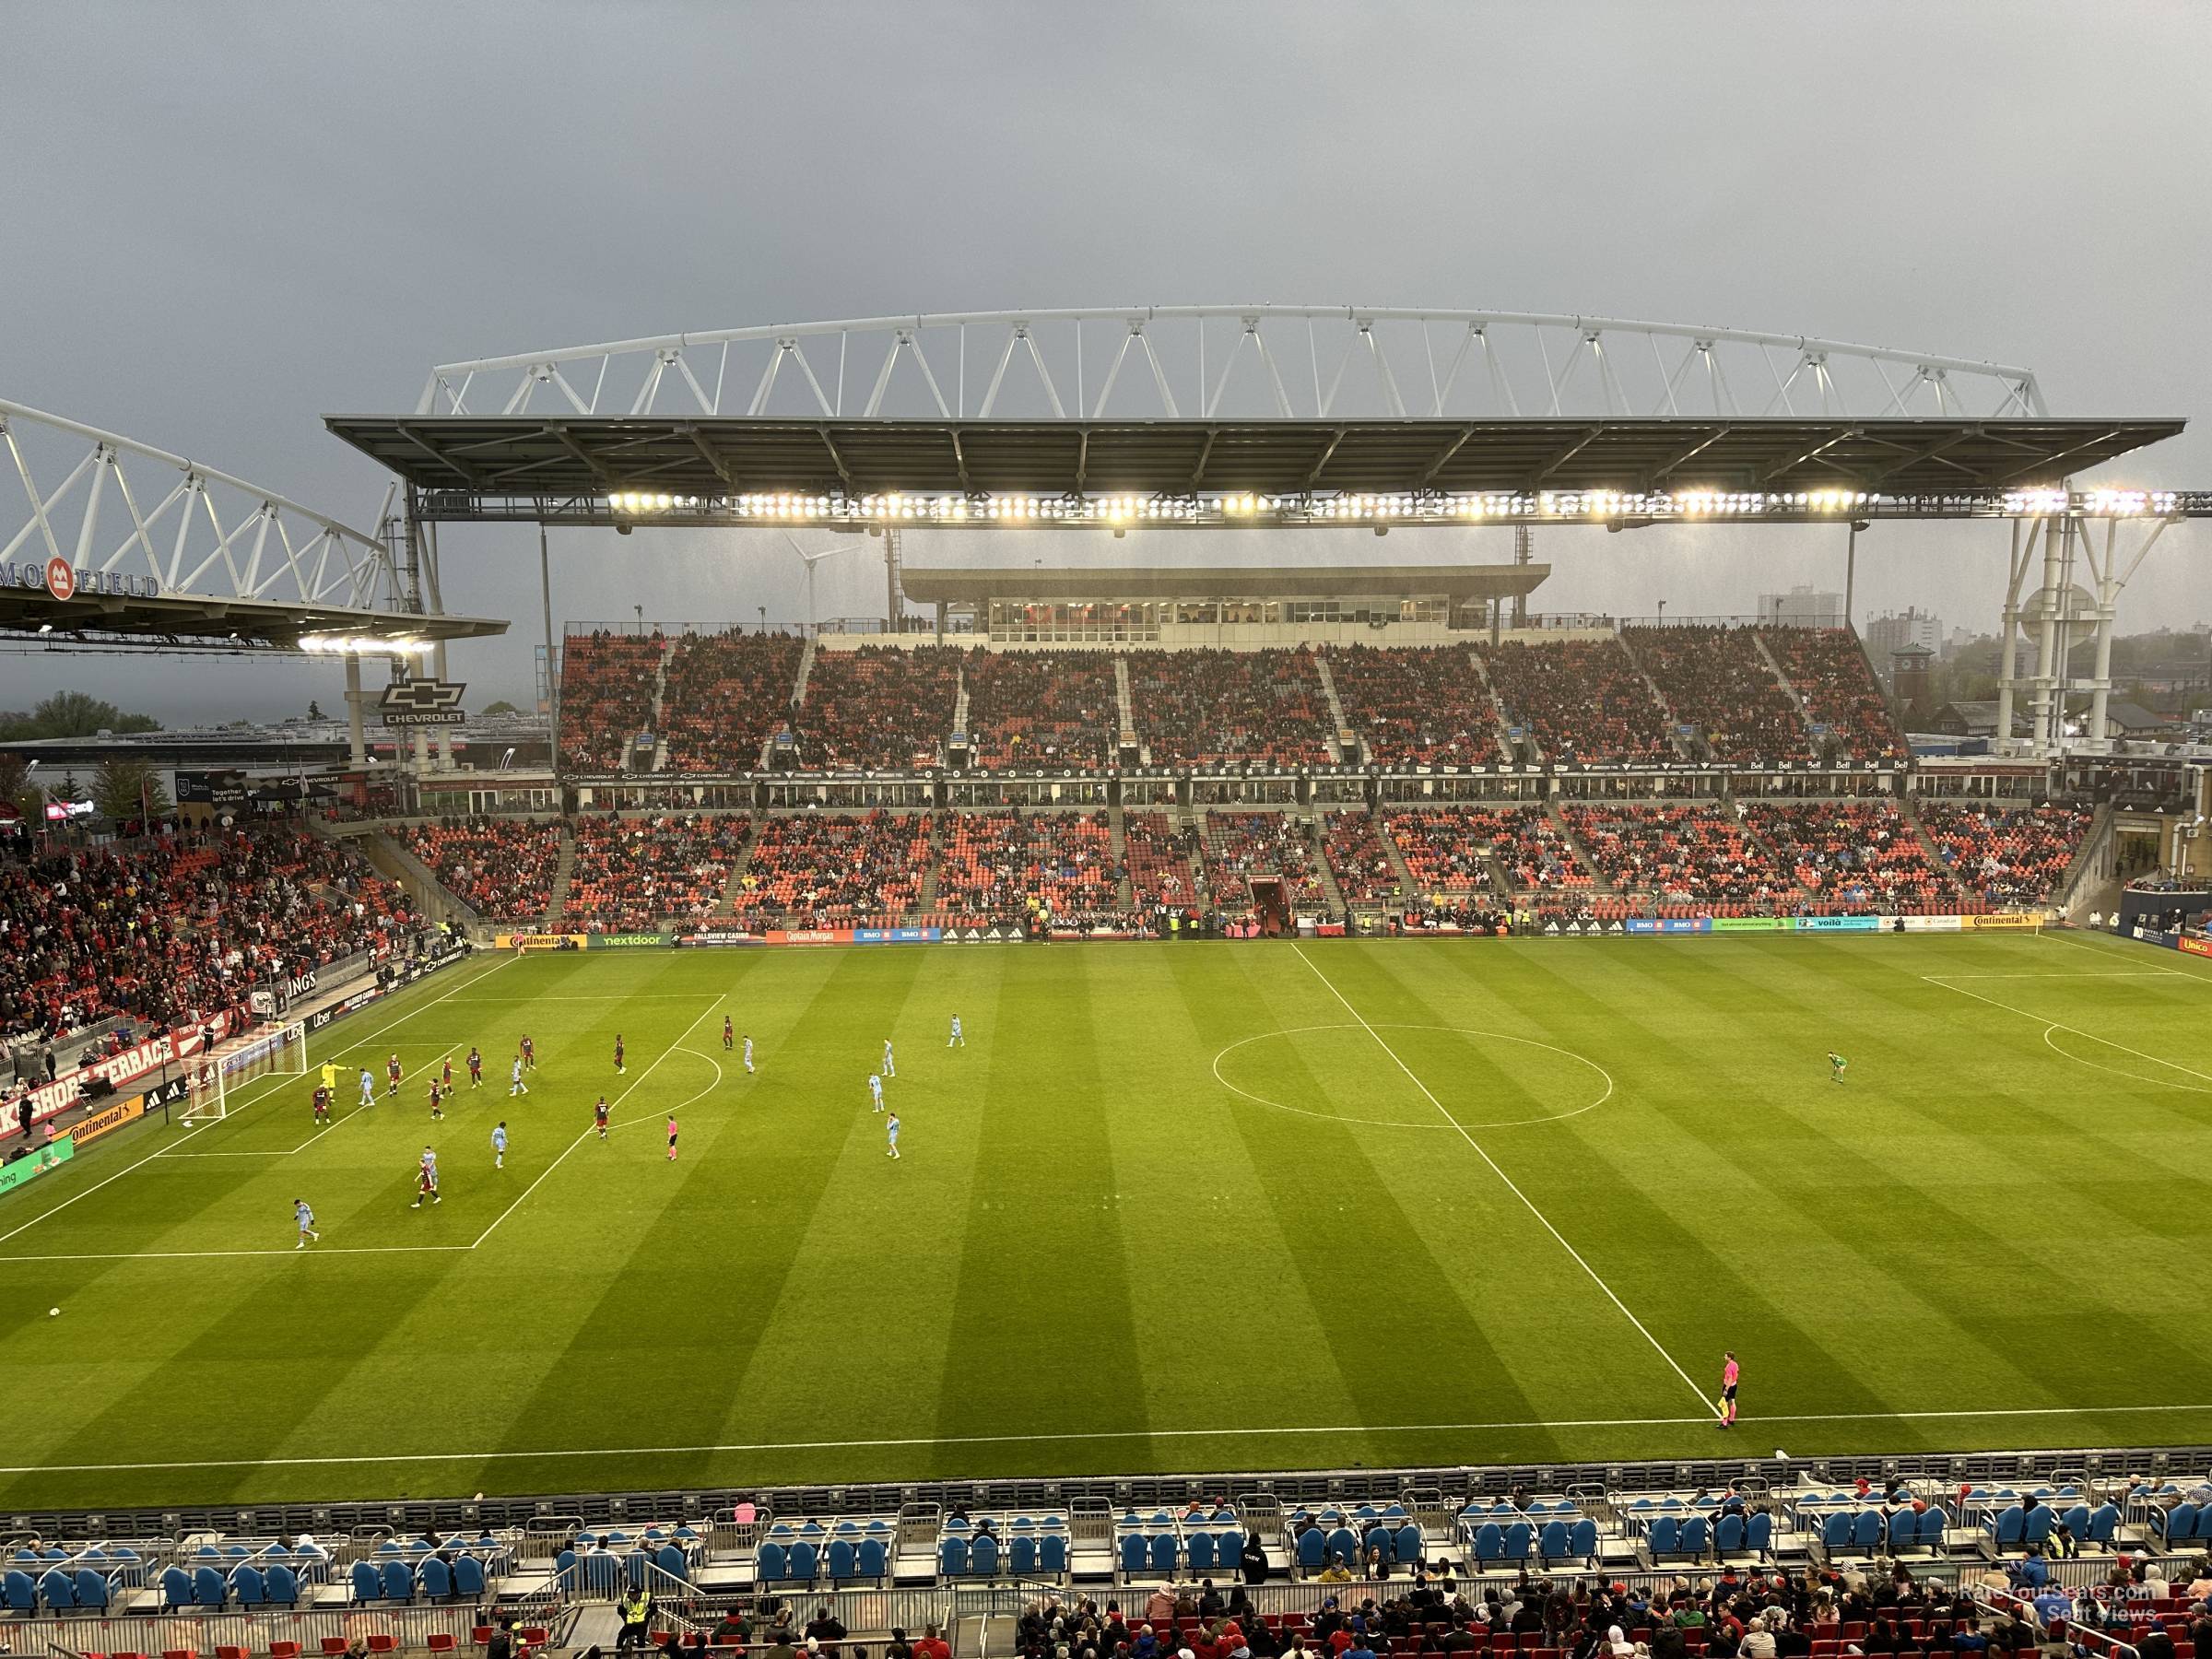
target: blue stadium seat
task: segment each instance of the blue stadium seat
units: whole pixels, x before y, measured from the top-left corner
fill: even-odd
[[[1215,1542],[1212,1535],[1203,1531],[1194,1531],[1189,1535],[1185,1541],[1190,1570],[1196,1574],[1210,1574],[1215,1569]]]
[[[1705,1514],[1691,1515],[1684,1521],[1679,1535],[1679,1547],[1683,1553],[1700,1558],[1704,1556],[1709,1546],[1710,1524]]]
[[[1573,1557],[1587,1561],[1594,1561],[1598,1553],[1597,1525],[1591,1518],[1577,1519],[1571,1528],[1570,1538],[1570,1554]]]
[[[811,1583],[818,1574],[820,1554],[819,1545],[804,1535],[791,1546],[788,1556],[788,1575],[791,1580],[804,1583]]]
[[[426,1597],[435,1600],[451,1599],[453,1590],[452,1569],[434,1555],[422,1559],[419,1571],[420,1590]]]
[[[2039,1504],[2035,1510],[2027,1514],[2023,1534],[2023,1544],[2030,1546],[2047,1543],[2056,1521],[2054,1511],[2047,1504]]]
[[[1872,1554],[1880,1548],[1884,1535],[1884,1520],[1879,1511],[1871,1509],[1860,1512],[1854,1520],[1853,1533],[1853,1550],[1859,1554]]]
[[[618,1592],[621,1565],[618,1558],[602,1550],[595,1550],[578,1557],[578,1575],[585,1594],[611,1600]]]
[[[405,1602],[412,1600],[414,1590],[414,1574],[410,1564],[405,1560],[387,1560],[382,1566],[382,1593],[385,1599]]]
[[[35,1613],[37,1606],[36,1583],[29,1573],[12,1567],[0,1579],[0,1595],[9,1611],[29,1615]],[[187,1603],[189,1599],[189,1583],[187,1579],[185,1585]],[[184,1576],[177,1570],[171,1569],[180,1577]]]
[[[1745,1527],[1743,1517],[1732,1512],[1721,1516],[1714,1529],[1715,1546],[1718,1553],[1724,1557],[1737,1554],[1742,1551]]]
[[[227,1587],[222,1574],[213,1566],[198,1566],[194,1571],[194,1602],[198,1606],[220,1608],[225,1606],[228,1598]]]
[[[368,1559],[357,1559],[351,1566],[350,1573],[353,1598],[358,1604],[378,1600],[382,1594],[382,1581],[377,1566]],[[170,1575],[181,1571],[172,1568],[164,1577],[165,1596]]]
[[[1317,1526],[1309,1526],[1297,1535],[1297,1562],[1301,1571],[1317,1571],[1326,1567],[1325,1534]]]
[[[1152,1535],[1149,1541],[1150,1566],[1153,1572],[1160,1576],[1173,1578],[1176,1567],[1176,1538],[1171,1531],[1163,1531]]]
[[[2101,1548],[2109,1548],[2113,1542],[2119,1520],[2119,1512],[2113,1504],[2105,1502],[2090,1512],[2087,1530],[2079,1535],[2082,1542]]]
[[[851,1540],[841,1537],[832,1538],[826,1554],[826,1565],[828,1576],[831,1581],[841,1583],[855,1577],[857,1563],[857,1548]]]
[[[653,1559],[643,1547],[629,1549],[622,1558],[622,1570],[626,1583],[634,1590],[646,1588],[648,1567]]]
[[[1912,1548],[1916,1546],[1918,1535],[1918,1516],[1908,1508],[1900,1508],[1892,1512],[1887,1519],[1886,1526],[1888,1546],[1893,1552]]]
[[[999,1571],[1000,1560],[1000,1547],[998,1539],[991,1534],[979,1534],[971,1544],[970,1567],[973,1574],[984,1577],[996,1577]]]
[[[89,1568],[80,1566],[74,1575],[76,1606],[83,1609],[106,1610],[110,1600],[110,1583],[101,1573]]]
[[[59,1568],[49,1568],[39,1580],[40,1597],[50,1611],[66,1611],[76,1606],[74,1582],[66,1571]]]
[[[1421,1530],[1417,1524],[1406,1524],[1398,1527],[1395,1542],[1395,1559],[1402,1563],[1416,1563],[1422,1559],[1424,1547]],[[1223,1559],[1225,1566],[1234,1560],[1234,1557],[1225,1553]],[[1240,1537],[1238,1548],[1241,1552],[1241,1541]]]
[[[2060,1519],[2077,1541],[2086,1540],[2089,1525],[2090,1509],[2087,1502],[2076,1502],[2065,1510]]]
[[[781,1582],[786,1575],[787,1566],[785,1546],[775,1542],[764,1542],[759,1547],[756,1558],[756,1582],[771,1583]]]
[[[1241,1558],[1244,1544],[1244,1534],[1241,1529],[1231,1526],[1215,1534],[1215,1546],[1216,1559],[1225,1571],[1234,1571]]]
[[[950,1577],[964,1575],[969,1571],[969,1546],[967,1538],[956,1535],[942,1538],[939,1547],[939,1571],[942,1576]],[[1141,1549],[1143,1543],[1141,1536],[1131,1535]]]
[[[1543,1561],[1547,1565],[1564,1560],[1568,1553],[1569,1530],[1567,1523],[1553,1518],[1544,1524],[1539,1535],[1538,1548]]]
[[[688,1582],[688,1561],[683,1550],[673,1544],[663,1544],[654,1557],[654,1563],[661,1571],[680,1582]]]
[[[1773,1522],[1772,1514],[1765,1512],[1759,1512],[1750,1516],[1747,1524],[1745,1540],[1747,1549],[1761,1558],[1767,1557],[1771,1549]]]
[[[1032,1577],[1037,1571],[1038,1552],[1038,1540],[1029,1533],[1018,1533],[1010,1541],[1008,1550],[1008,1571],[1016,1578]]]
[[[265,1570],[266,1599],[273,1606],[292,1606],[298,1602],[300,1591],[298,1576],[291,1566],[281,1563],[273,1563]]]
[[[1476,1526],[1473,1542],[1474,1552],[1478,1562],[1486,1564],[1502,1559],[1504,1546],[1502,1529],[1496,1522],[1486,1521]]]
[[[1119,1554],[1123,1573],[1131,1577],[1143,1576],[1148,1563],[1148,1552],[1146,1539],[1142,1534],[1132,1532],[1123,1535],[1120,1540]],[[1319,1552],[1316,1547],[1317,1564]]]
[[[1366,1525],[1362,1537],[1362,1550],[1373,1549],[1380,1551],[1382,1561],[1389,1564],[1394,1558],[1394,1530],[1374,1522]]]
[[[455,1593],[464,1599],[480,1599],[487,1594],[487,1576],[483,1561],[476,1556],[464,1554],[456,1559],[453,1570]]]
[[[1042,1573],[1055,1577],[1065,1576],[1068,1564],[1066,1537],[1058,1534],[1049,1534],[1041,1540],[1040,1569]]]
[[[265,1578],[261,1570],[249,1564],[241,1564],[232,1570],[229,1581],[230,1590],[241,1609],[257,1608],[266,1600]]]
[[[2026,1512],[2016,1503],[2003,1510],[1990,1525],[1996,1547],[2001,1551],[2018,1550],[2025,1535]]]
[[[1821,1542],[1824,1552],[1831,1556],[1848,1553],[1852,1547],[1853,1527],[1853,1517],[1843,1511],[1832,1511],[1824,1518],[1821,1528]]]
[[[1350,1528],[1339,1525],[1328,1534],[1326,1545],[1327,1555],[1340,1556],[1347,1567],[1356,1567],[1359,1554],[1357,1537]]]
[[[2197,1535],[2197,1513],[2195,1506],[2183,1501],[2168,1511],[2161,1512],[2154,1507],[2149,1512],[2150,1529],[2154,1535],[2169,1545],[2189,1541]]]
[[[1652,1522],[1646,1535],[1650,1551],[1654,1560],[1678,1553],[1680,1523],[1677,1516],[1662,1513]]]
[[[1918,1515],[1916,1542],[1923,1547],[1939,1548],[1943,1546],[1945,1530],[1948,1522],[1948,1515],[1940,1504],[1931,1504]]]

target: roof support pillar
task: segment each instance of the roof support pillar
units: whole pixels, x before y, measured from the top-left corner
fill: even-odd
[[[344,658],[345,680],[345,698],[347,712],[349,765],[357,769],[365,767],[367,762],[361,665],[359,653],[348,652]]]

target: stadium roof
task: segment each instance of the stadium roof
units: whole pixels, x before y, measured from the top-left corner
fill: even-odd
[[[1848,489],[1890,493],[1995,491],[2049,485],[2183,431],[2182,418],[1677,417],[1304,419],[855,419],[719,417],[326,416],[328,428],[420,489],[477,499],[591,495],[638,488],[700,496],[772,492],[859,496],[881,492],[1193,495],[1246,491],[1282,496],[1347,493]],[[467,518],[465,500],[448,499],[431,516]]]
[[[67,598],[56,598],[48,588],[0,584],[0,632],[15,632],[58,643],[291,650],[308,639],[342,639],[387,644],[404,640],[445,641],[504,634],[509,625],[505,619],[440,614],[420,614],[174,592],[123,594],[81,589]],[[377,644],[364,643],[362,649],[374,653]]]
[[[1322,598],[1447,596],[1456,604],[1526,594],[1550,574],[1549,564],[1519,564],[1326,567],[1131,567],[1079,569],[902,567],[901,584],[906,596],[919,603],[982,604],[994,599],[1065,602],[1232,597]]]

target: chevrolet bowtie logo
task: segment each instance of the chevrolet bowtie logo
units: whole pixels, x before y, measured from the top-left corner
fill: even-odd
[[[465,684],[442,682],[435,679],[414,679],[386,687],[382,696],[380,706],[384,711],[423,712],[441,712],[457,707],[465,689]]]

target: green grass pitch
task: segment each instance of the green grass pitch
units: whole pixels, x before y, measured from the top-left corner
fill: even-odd
[[[148,1122],[0,1204],[0,1310],[11,1402],[0,1508],[456,1494],[621,1487],[1661,1456],[2212,1441],[2212,1338],[2190,1300],[2206,1242],[2212,971],[2171,955],[2094,937],[1990,935],[901,947],[484,958],[325,1031],[310,1055],[375,1068],[381,1103],[313,1130],[305,1079],[253,1085],[232,1117],[196,1131]],[[429,1123],[422,1074],[477,1041],[488,1084]],[[891,1161],[865,1087],[889,1036],[904,1157]],[[1724,1436],[1710,1417],[1724,1348],[1743,1360],[1743,1427]],[[444,1203],[411,1210],[411,1171],[426,1140],[441,1150]],[[508,1100],[505,1067],[524,1030],[541,1056],[529,1098]],[[759,1046],[756,1077],[720,1046],[725,1010]],[[313,1205],[324,1241],[295,1251],[292,1198]],[[396,1048],[410,1074],[396,1101],[381,1100],[382,1060]],[[606,1089],[618,1128],[604,1144],[590,1133],[591,1102]],[[512,1148],[495,1170],[488,1137],[503,1115]]]

